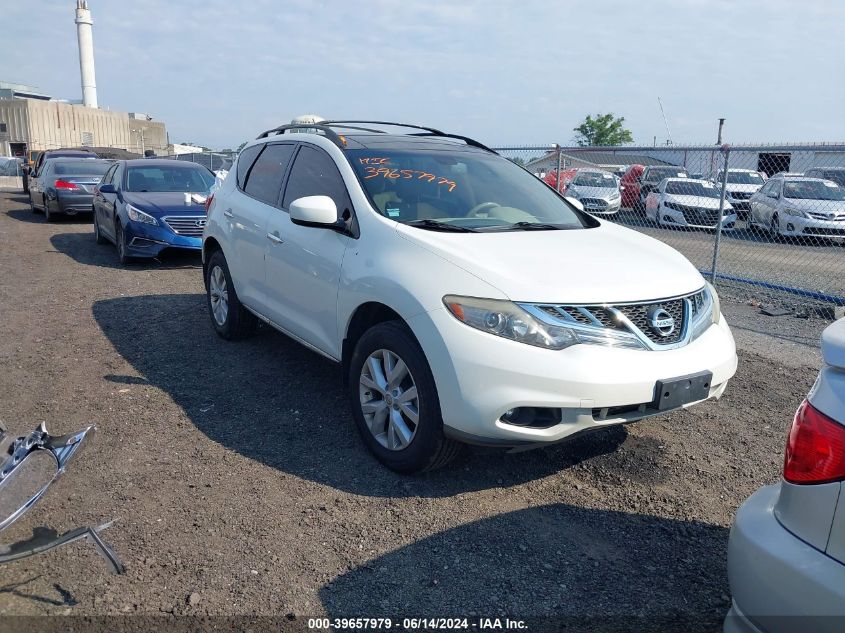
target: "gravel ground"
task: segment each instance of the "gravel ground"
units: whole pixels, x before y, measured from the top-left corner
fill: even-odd
[[[44,420],[58,434],[96,423],[100,432],[41,506],[3,535],[6,542],[26,538],[39,524],[60,530],[116,519],[104,535],[126,562],[126,575],[110,576],[89,545],[79,544],[2,568],[0,614],[279,615],[302,622],[306,616],[502,614],[534,616],[610,617],[585,623],[600,628],[658,617],[684,623],[684,630],[716,630],[729,605],[725,558],[728,530],[737,507],[755,488],[778,479],[787,425],[817,373],[819,319],[763,318],[750,306],[724,304],[740,347],[740,370],[722,400],[537,451],[513,454],[475,449],[441,472],[403,478],[379,466],[365,451],[347,411],[336,366],[269,329],[242,343],[225,343],[213,333],[206,315],[199,262],[195,257],[173,257],[147,265],[119,268],[113,247],[95,245],[89,221],[71,218],[51,225],[30,211],[21,195],[0,194],[0,418],[17,434]]]

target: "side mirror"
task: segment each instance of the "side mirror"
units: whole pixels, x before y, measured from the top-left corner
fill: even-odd
[[[345,222],[338,218],[338,212],[336,204],[330,197],[322,195],[307,196],[296,199],[290,205],[289,211],[291,220],[294,224],[318,228],[340,229],[345,228]]]
[[[580,200],[568,196],[564,196],[565,200],[571,205],[583,212],[585,210],[583,205]]]
[[[106,194],[116,194],[117,190],[113,184],[107,183],[109,184],[103,184],[98,187],[98,192]]]

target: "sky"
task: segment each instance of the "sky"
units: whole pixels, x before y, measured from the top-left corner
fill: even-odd
[[[235,146],[300,114],[311,113],[334,119],[362,118],[416,123],[474,137],[490,146],[572,144],[575,128],[587,115],[610,112],[623,117],[637,144],[663,143],[669,137],[657,100],[661,97],[673,143],[715,143],[718,117],[726,117],[724,141],[738,143],[845,141],[845,72],[844,3],[825,0],[544,0],[228,0],[88,0],[93,18],[98,99],[101,107],[148,114],[166,122],[171,142],[192,142],[218,149]],[[56,99],[81,99],[73,0],[4,1],[0,41],[0,80],[36,85]]]

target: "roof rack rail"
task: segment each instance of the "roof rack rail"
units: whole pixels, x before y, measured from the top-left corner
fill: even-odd
[[[262,132],[256,139],[266,138],[275,134],[282,134],[289,130],[318,129],[322,131],[333,141],[342,147],[342,142],[338,134],[321,122],[319,123],[287,124]]]
[[[412,124],[407,124],[395,122],[368,120],[330,120],[326,121],[322,121],[321,124],[330,125],[347,124],[358,124],[381,125],[410,128],[424,131],[439,135],[444,135],[444,133],[437,129],[429,127]],[[374,130],[375,132],[384,132],[381,130]]]
[[[411,124],[383,121],[357,120],[330,120],[317,123],[287,124],[266,131],[260,134],[257,139],[266,138],[275,134],[281,134],[293,130],[320,130],[341,149],[345,149],[346,145],[343,138],[331,128],[337,128],[381,134],[387,133],[384,130],[362,127],[359,124],[403,127],[422,131],[409,134],[413,136],[431,136],[449,138],[464,141],[467,145],[475,147],[491,153],[496,153],[495,151],[481,143],[469,137],[443,132],[435,128]]]
[[[446,133],[414,133],[413,136],[436,136],[455,139],[464,141],[467,145],[478,148],[491,153],[498,154],[494,150],[471,138],[466,136]]]
[[[471,138],[466,136],[447,133],[435,128],[424,126],[394,122],[380,121],[356,120],[330,120],[321,122],[321,124],[340,127],[346,127],[340,124],[359,124],[382,125],[410,128],[423,131],[410,135],[423,136],[436,136],[455,139],[464,141],[468,145],[493,153],[497,153],[495,151],[481,143]],[[380,130],[365,130],[367,131],[384,132]],[[350,128],[353,129],[362,129],[360,128]]]

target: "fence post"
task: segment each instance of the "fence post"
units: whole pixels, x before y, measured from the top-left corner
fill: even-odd
[[[727,178],[729,163],[730,147],[726,145],[722,148],[724,155],[718,218],[716,230],[711,269],[711,283],[715,288],[717,281],[717,266],[722,229],[726,191]]]
[[[561,194],[561,184],[562,180],[561,178],[562,156],[562,152],[559,145],[558,147],[557,156],[556,188],[557,192]]]

